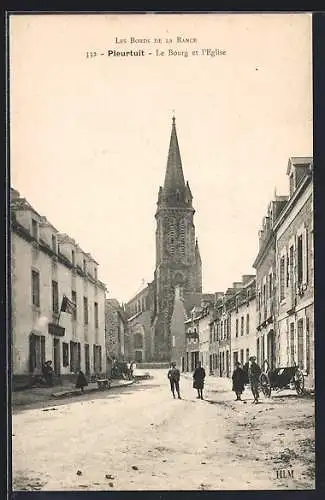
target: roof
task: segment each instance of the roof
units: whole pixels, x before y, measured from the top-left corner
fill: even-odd
[[[175,122],[175,117],[173,117],[172,126],[168,156],[167,165],[164,184],[164,190],[174,190],[178,188],[183,189],[185,188],[185,183],[182,166],[181,158],[178,141]]]

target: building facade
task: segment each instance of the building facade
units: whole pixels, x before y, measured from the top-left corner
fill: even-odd
[[[242,288],[234,294],[230,309],[231,325],[231,372],[235,369],[235,362],[239,361],[242,366],[248,361],[250,356],[256,355],[256,281],[255,276],[251,275],[243,276],[242,284]]]
[[[129,336],[129,351],[130,357],[139,363],[140,362],[153,361],[153,330],[152,326],[153,316],[154,286],[152,282],[136,294],[125,306],[125,310],[127,318],[127,325]]]
[[[266,368],[265,363],[266,359],[270,368],[274,368],[276,363],[276,323],[277,317],[275,303],[275,295],[277,278],[276,257],[276,247],[275,224],[279,216],[287,203],[288,196],[275,196],[268,207],[267,213],[263,220],[261,229],[258,234],[259,240],[259,251],[253,265],[256,270],[256,329],[257,333],[256,346],[256,350],[257,362],[262,368]]]
[[[12,339],[12,363],[14,380],[26,380],[34,374],[40,374],[44,361],[51,360],[57,377],[68,377],[81,369],[88,375],[106,372],[105,339],[105,286],[98,278],[98,264],[89,253],[84,252],[71,237],[61,233],[32,207],[16,190],[11,189],[11,277]],[[64,296],[75,306],[70,313],[61,310]]]
[[[114,358],[123,361],[128,360],[129,356],[129,343],[128,324],[126,315],[124,309],[116,299],[106,299],[105,304],[105,330],[107,365],[110,366]]]
[[[200,359],[199,331],[200,321],[202,310],[201,306],[194,306],[191,310],[188,317],[185,322],[185,345],[184,368],[186,372],[193,372],[197,366]]]
[[[287,366],[298,365],[304,372],[306,386],[314,388],[314,284],[313,209],[313,165],[312,158],[307,157],[289,158],[287,173],[289,180],[289,199],[275,224],[276,242],[276,262],[277,276],[276,299],[277,314],[276,349],[276,365],[281,366]]]

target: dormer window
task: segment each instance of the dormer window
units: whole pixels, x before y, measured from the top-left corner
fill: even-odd
[[[83,270],[85,274],[87,271],[86,259],[83,259]]]
[[[38,240],[38,225],[36,220],[34,219],[32,219],[32,235],[35,240]]]
[[[75,266],[75,252],[73,249],[71,253],[72,259],[72,265]]]
[[[98,279],[98,275],[97,268],[96,266],[94,269],[94,276],[96,280]]]

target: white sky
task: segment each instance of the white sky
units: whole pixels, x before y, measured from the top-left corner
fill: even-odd
[[[142,280],[152,281],[155,262],[155,213],[158,190],[164,179],[171,128],[172,109],[176,111],[176,123],[185,179],[189,182],[194,197],[195,221],[203,265],[203,288],[205,292],[221,291],[251,272],[258,248],[258,229],[276,187],[278,194],[287,194],[286,166],[289,156],[312,155],[312,107],[311,18],[309,14],[147,15],[32,15],[11,17],[10,59],[11,63],[11,184],[61,232],[66,232],[100,263],[99,276],[107,285],[110,296],[126,302],[139,288]],[[228,51],[226,56],[157,57],[153,56],[121,58],[98,57],[91,60],[85,57],[86,51],[122,48],[151,50],[219,48]],[[198,43],[191,45],[115,45],[115,37],[174,37],[179,35],[198,38]]]

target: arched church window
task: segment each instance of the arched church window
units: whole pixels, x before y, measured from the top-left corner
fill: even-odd
[[[137,349],[142,349],[143,347],[143,335],[140,333],[136,333],[134,336],[134,348]]]

